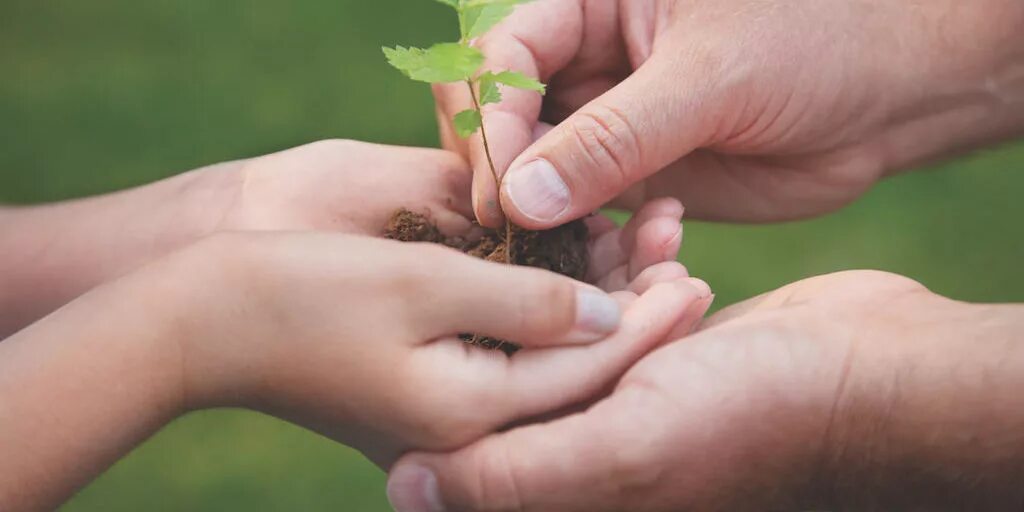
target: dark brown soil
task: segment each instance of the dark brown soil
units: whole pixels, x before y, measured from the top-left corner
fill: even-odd
[[[585,277],[590,257],[587,250],[588,230],[584,222],[579,220],[549,231],[529,231],[513,226],[511,254],[513,264],[545,269],[580,280]],[[505,241],[505,231],[487,230],[478,238],[446,237],[428,217],[403,209],[394,214],[385,228],[385,237],[406,242],[431,242],[451,247],[478,258],[501,263],[506,262],[506,252],[509,248]],[[518,350],[519,346],[507,341],[470,334],[465,334],[460,337],[470,343],[490,349],[500,349],[510,355]]]

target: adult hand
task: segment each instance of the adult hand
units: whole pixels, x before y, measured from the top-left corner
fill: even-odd
[[[487,69],[523,71],[550,83],[548,96],[508,89],[501,104],[487,106],[485,118],[496,165],[504,177],[499,210],[479,139],[458,141],[449,120],[470,102],[463,83],[435,88],[445,146],[468,156],[474,167],[475,213],[484,225],[497,226],[503,209],[513,222],[528,228],[550,227],[586,215],[612,200],[631,208],[650,198],[669,195],[681,199],[696,218],[735,221],[774,221],[815,215],[837,209],[860,195],[884,174],[1019,133],[1024,126],[1024,30],[1024,5],[1018,0],[891,2],[844,0],[722,0],[707,2],[680,0],[541,0],[524,6],[476,43],[488,57]]]
[[[985,306],[960,303],[937,296],[909,279],[875,272],[851,272],[806,280],[725,310],[710,319],[698,334],[654,351],[629,371],[609,396],[581,413],[500,433],[451,454],[412,454],[398,462],[391,474],[388,492],[398,512],[487,511],[629,511],[644,512],[744,510],[1008,510],[1020,504],[1024,461],[1024,402],[1019,393],[1024,377],[1024,306]]]

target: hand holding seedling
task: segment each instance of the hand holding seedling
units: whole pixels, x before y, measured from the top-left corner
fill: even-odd
[[[226,406],[248,407],[291,420],[351,445],[385,466],[405,449],[452,450],[509,423],[571,405],[598,393],[667,336],[690,331],[709,305],[710,290],[671,261],[645,270],[624,290],[612,294],[542,270],[486,262],[440,247],[326,233],[218,234],[93,291],[0,344],[0,501],[7,510],[49,510],[168,421],[190,410]],[[467,346],[455,337],[462,332],[478,332],[513,340],[529,348],[512,358]]]
[[[270,155],[212,166],[133,190],[66,203],[0,211],[0,267],[19,270],[5,274],[0,291],[0,337],[11,334],[101,282],[128,273],[138,266],[213,233],[225,231],[302,231],[319,230],[371,236],[382,236],[387,220],[396,209],[405,208],[427,216],[445,232],[454,236],[471,232],[469,197],[471,174],[463,160],[450,153],[429,149],[393,147],[339,140],[318,142]],[[591,270],[587,279],[594,284],[610,276],[621,287],[650,264],[673,260],[683,238],[679,222],[683,210],[676,202],[659,201],[621,230],[598,218],[591,219]]]
[[[1020,391],[1024,385],[1024,307],[969,304],[946,299],[905,278],[878,272],[847,272],[802,281],[719,312],[702,325],[699,333],[656,350],[628,371],[608,397],[574,414],[500,433],[448,455],[410,455],[393,469],[388,492],[398,512],[509,510],[528,512],[612,512],[870,510],[1012,510],[1020,503],[1024,445],[1024,403]]]
[[[533,0],[436,0],[454,9],[459,21],[460,37],[458,43],[438,43],[426,49],[398,47],[383,49],[389,63],[412,79],[432,84],[462,82],[472,102],[470,107],[454,114],[449,121],[459,137],[466,138],[479,131],[483,150],[483,156],[497,193],[501,186],[501,179],[492,156],[482,108],[487,105],[502,103],[502,85],[521,90],[544,94],[545,86],[534,78],[515,71],[505,70],[497,72],[480,70],[485,58],[484,54],[471,44],[472,40],[482,36],[512,13],[517,5],[527,3]],[[504,228],[504,242],[507,248],[504,252],[505,263],[515,263],[513,224],[506,222]]]
[[[0,266],[19,270],[5,275],[0,291],[0,338],[9,335],[102,282],[124,274],[153,259],[219,231],[300,231],[319,230],[379,236],[392,210],[404,207],[428,214],[446,230],[468,230],[470,174],[461,158],[440,150],[385,146],[349,141],[324,141],[274,154],[211,166],[131,190],[81,200],[0,211]]]
[[[467,145],[456,138],[452,116],[473,104],[463,85],[440,85],[435,88],[445,146],[466,156],[474,164],[474,207],[483,225],[500,226],[503,210],[514,223],[530,229],[545,229],[588,214],[608,202],[632,208],[649,198],[668,195],[681,199],[696,218],[762,222],[813,216],[839,208],[859,196],[882,176],[1024,132],[1024,83],[1020,79],[1024,58],[1024,3],[1014,0],[901,2],[738,0],[540,0],[523,6],[474,43],[486,57],[483,68],[519,71],[549,83],[547,96],[509,89],[500,103],[485,110],[491,159],[503,181],[499,209],[490,167],[478,139]]]

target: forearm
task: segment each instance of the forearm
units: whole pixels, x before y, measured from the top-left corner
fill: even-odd
[[[893,341],[892,357],[877,361],[874,369],[864,373],[887,376],[876,385],[862,387],[861,406],[850,407],[846,425],[857,425],[846,430],[845,455],[839,458],[837,494],[842,510],[1019,510],[1024,502],[1024,305],[1004,306],[968,305],[947,301],[935,307],[933,321],[907,324],[903,339]]]
[[[899,76],[908,95],[898,102],[902,104],[889,114],[889,128],[882,140],[890,169],[905,169],[942,160],[971,150],[1024,136],[1024,29],[1024,4],[1016,0],[981,0],[969,2],[943,0],[916,4],[907,3],[906,19],[883,21],[893,33],[891,43],[894,60],[888,60],[888,74]]]
[[[48,205],[4,210],[0,222],[0,339],[15,332],[99,284],[124,274],[152,259],[199,238],[214,229],[225,208],[234,164],[223,165],[189,173],[143,187],[99,197]]]
[[[143,289],[121,281],[96,289],[0,344],[0,454],[0,510],[51,510],[183,410],[182,360],[173,339],[175,283],[169,278],[163,282],[150,280]]]

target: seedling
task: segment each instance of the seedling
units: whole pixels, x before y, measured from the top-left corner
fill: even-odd
[[[484,148],[487,161],[499,193],[501,189],[502,180],[495,167],[484,121],[482,107],[488,104],[501,103],[502,93],[498,85],[545,93],[545,85],[536,79],[514,71],[480,71],[486,56],[471,43],[511,14],[517,5],[526,3],[532,0],[435,0],[454,9],[459,20],[460,38],[458,42],[435,44],[427,49],[411,47],[382,48],[391,65],[413,80],[434,84],[443,83],[463,82],[468,86],[474,107],[456,114],[453,120],[454,129],[461,138],[468,138],[479,130]],[[513,226],[506,220],[505,231],[505,263],[513,264]]]

